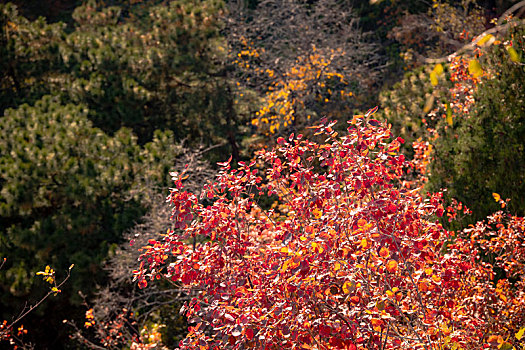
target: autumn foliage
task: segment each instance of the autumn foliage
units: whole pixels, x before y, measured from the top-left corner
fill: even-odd
[[[31,2],[0,3],[0,131],[0,257],[8,257],[0,265],[0,348],[183,349],[525,349],[525,176],[525,1],[421,1],[259,0],[81,1],[50,0],[58,9],[51,18]],[[174,185],[165,203],[157,199],[172,168]],[[54,277],[71,265],[64,279]],[[232,154],[231,160],[207,167]],[[380,105],[366,113],[367,106]]]
[[[402,180],[411,166],[398,151],[402,138],[393,138],[388,127],[371,118],[372,110],[364,116],[355,117],[343,136],[334,131],[335,122],[325,122],[315,128],[314,140],[305,140],[302,135],[279,138],[274,149],[260,151],[251,163],[242,163],[234,170],[229,161],[222,164],[216,182],[207,185],[200,196],[184,191],[183,174],[174,174],[175,185],[169,196],[175,228],[143,248],[140,267],[135,273],[139,286],[146,288],[148,281],[163,277],[173,280],[197,294],[182,310],[192,324],[187,337],[181,344],[181,349],[267,349],[282,348],[315,349],[478,349],[481,344],[504,346],[525,323],[522,310],[523,296],[523,219],[496,214],[488,224],[481,224],[455,237],[436,220],[444,214],[440,193],[424,197]],[[494,266],[501,266],[504,272],[495,281]],[[274,200],[270,210],[261,206]]]

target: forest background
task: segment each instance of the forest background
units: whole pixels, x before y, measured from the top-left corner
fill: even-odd
[[[523,1],[420,1],[252,0],[98,1],[49,0],[4,2],[0,3],[0,258],[0,321],[1,346],[42,349],[109,348],[176,348],[194,323],[178,310],[197,293],[167,278],[142,289],[137,285],[140,249],[170,229],[179,229],[170,220],[171,210],[164,200],[178,173],[186,173],[186,188],[200,194],[205,183],[214,179],[218,163],[231,157],[233,165],[243,166],[260,149],[272,149],[282,137],[301,134],[315,138],[313,126],[337,119],[334,129],[340,132],[359,115],[390,126],[394,137],[403,138],[397,147],[412,164],[401,180],[425,196],[443,190],[444,218],[435,217],[446,230],[461,232],[501,209],[512,218],[525,216],[525,91]],[[494,347],[519,347],[525,322],[521,313],[505,333],[520,336],[491,339]],[[506,279],[518,291],[524,273],[508,275],[506,269],[494,266],[491,284]],[[271,196],[259,205],[285,212]],[[524,234],[522,225],[515,244],[522,247]],[[525,257],[514,254],[511,259],[522,265]],[[514,291],[517,301],[524,295]]]

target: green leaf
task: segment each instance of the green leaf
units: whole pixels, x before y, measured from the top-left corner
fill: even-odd
[[[510,350],[514,349],[513,345],[505,341],[506,342],[502,342],[498,347],[498,349],[503,350]]]

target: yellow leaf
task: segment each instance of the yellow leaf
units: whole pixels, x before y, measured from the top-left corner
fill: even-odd
[[[355,283],[348,281],[346,282],[345,282],[342,288],[343,292],[346,294],[348,294],[355,290]]]
[[[285,262],[281,268],[280,270],[283,272],[287,271],[289,267],[290,263],[293,260],[291,259],[290,259],[286,261]]]
[[[492,193],[492,195],[495,201],[498,202],[500,201],[501,197],[498,193]]]
[[[468,69],[470,74],[475,77],[479,77],[483,74],[483,70],[478,60],[473,59],[471,60],[470,60]]]
[[[438,75],[439,75],[443,74],[444,70],[442,64],[438,63],[434,68],[433,71],[434,72]]]
[[[426,101],[423,110],[423,111],[426,115],[432,109],[435,99],[433,95],[431,95]]]
[[[452,110],[451,106],[447,102],[446,117],[446,121],[449,126],[451,126],[453,125]]]
[[[525,333],[525,327],[523,328],[521,328],[515,335],[516,339],[521,340],[523,336]]]
[[[515,49],[511,46],[507,46],[506,49],[510,57],[511,61],[516,62],[520,62],[519,55]]]
[[[364,117],[364,115],[354,115],[352,119],[351,124],[356,124],[358,121],[363,119]]]
[[[430,73],[430,77],[431,85],[433,86],[437,86],[438,84],[438,79],[437,75],[435,71],[433,71]]]
[[[321,254],[324,250],[324,248],[319,244],[315,242],[312,243],[312,248],[313,248],[315,252],[316,249],[318,253]]]
[[[486,35],[477,42],[476,44],[481,47],[482,46],[489,46],[494,43],[496,39],[495,38],[493,35],[489,34],[487,35]]]
[[[10,21],[7,21],[7,25],[13,29],[14,30],[18,29],[17,28],[17,25],[14,23]]]

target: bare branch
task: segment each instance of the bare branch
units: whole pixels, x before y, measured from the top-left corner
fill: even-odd
[[[449,61],[452,57],[463,54],[463,53],[474,50],[477,44],[484,36],[489,35],[503,35],[507,32],[509,28],[517,25],[520,23],[525,23],[525,20],[519,20],[510,22],[503,25],[499,25],[485,31],[479,35],[478,35],[476,39],[470,43],[465,45],[458,50],[446,56],[438,58],[427,58],[421,57],[421,61],[425,63],[430,64],[444,63]],[[524,3],[525,6],[525,0]]]

